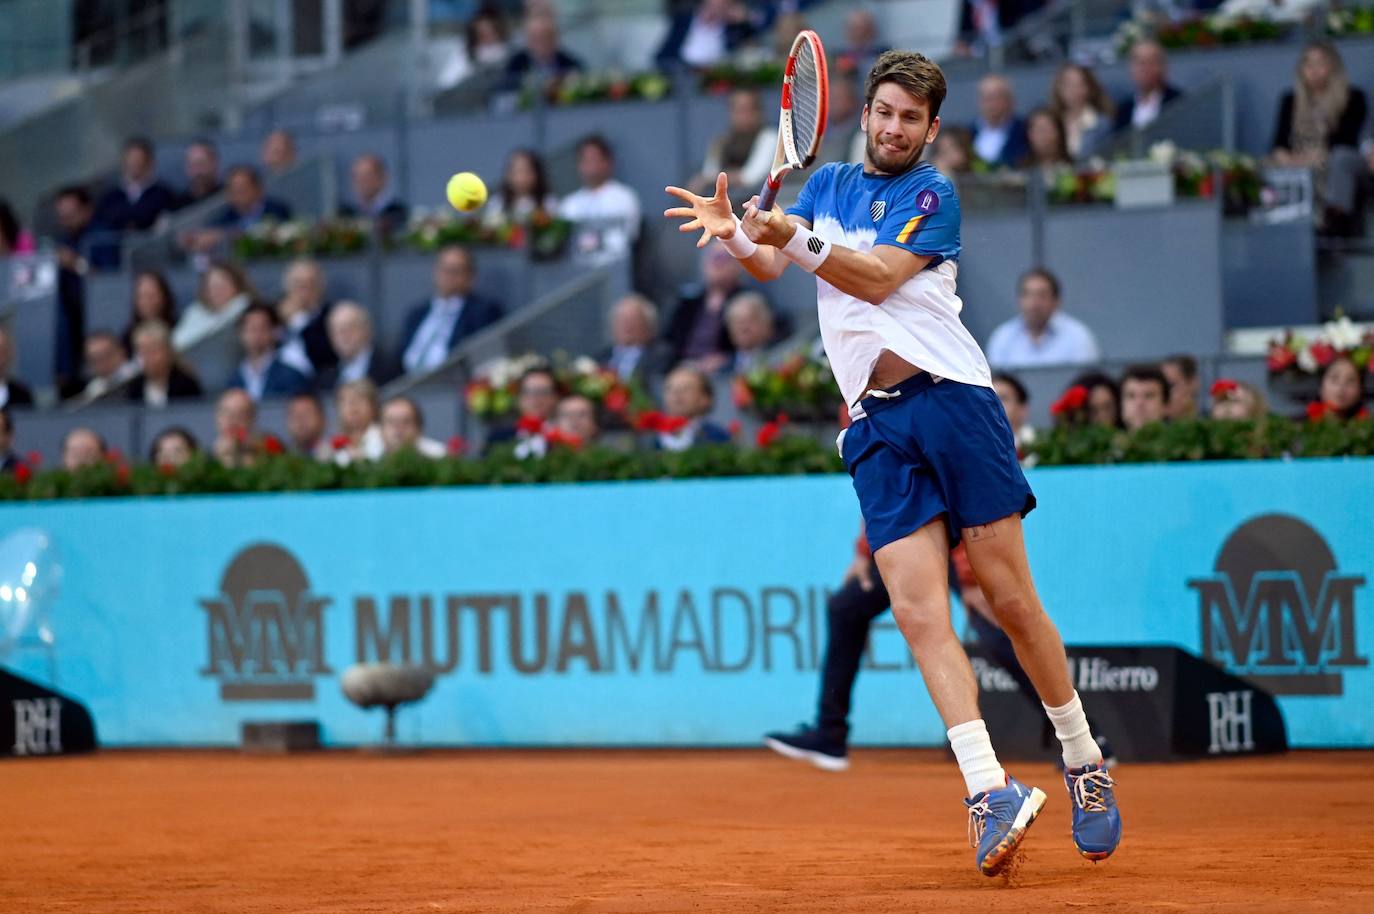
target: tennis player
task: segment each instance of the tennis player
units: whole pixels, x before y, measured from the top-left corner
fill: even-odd
[[[992,876],[1006,868],[1046,799],[1044,792],[1008,776],[999,763],[979,711],[972,667],[950,623],[947,570],[951,545],[964,541],[972,570],[1035,687],[1062,747],[1074,842],[1084,858],[1102,861],[1116,850],[1122,833],[1113,782],[1072,685],[1061,637],[1042,607],[1031,579],[1021,522],[1036,501],[1017,461],[1013,434],[992,384],[984,354],[958,318],[963,304],[955,292],[961,228],[959,203],[953,185],[920,157],[937,133],[947,83],[939,66],[916,52],[883,53],[868,76],[861,125],[867,136],[863,165],[826,164],[808,179],[795,206],[760,212],[751,202],[742,221],[733,215],[724,173],[709,199],[672,186],[666,190],[687,205],[666,210],[665,216],[689,220],[679,228],[715,237],[759,280],[773,280],[793,263],[816,275],[822,340],[853,421],[838,442],[856,489],[872,550],[892,600],[892,609],[943,721],[966,786],[970,838],[979,870]]]

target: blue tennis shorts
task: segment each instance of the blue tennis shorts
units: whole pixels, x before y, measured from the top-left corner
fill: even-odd
[[[995,390],[920,373],[878,394],[864,397],[850,414],[855,419],[841,437],[840,452],[858,495],[871,549],[875,551],[916,531],[940,515],[945,514],[951,545],[958,543],[962,529],[990,523],[1019,512],[1023,517],[1035,507],[1036,499],[1019,465],[1013,432]]]

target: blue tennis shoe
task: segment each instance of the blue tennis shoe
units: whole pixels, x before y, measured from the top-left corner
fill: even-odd
[[[1114,782],[1105,765],[1089,765],[1081,768],[1067,769],[1064,774],[1066,785],[1072,801],[1072,832],[1075,843],[1081,855],[1089,860],[1098,861],[1106,859],[1115,851],[1121,839],[1122,824],[1114,795]]]
[[[976,850],[975,861],[980,871],[988,876],[994,876],[1001,872],[1013,858],[1027,830],[1037,817],[1046,802],[1046,794],[1038,788],[1029,788],[1008,775],[1006,788],[983,792],[965,800],[969,815],[969,842]]]

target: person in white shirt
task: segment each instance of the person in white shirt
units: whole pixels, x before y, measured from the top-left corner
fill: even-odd
[[[762,107],[758,93],[750,89],[739,89],[731,94],[729,102],[729,125],[727,130],[712,141],[708,148],[699,174],[693,178],[688,186],[698,193],[706,192],[713,186],[717,174],[724,170],[732,184],[739,186],[761,185],[770,169],[777,142],[777,130],[764,127]]]
[[[339,466],[347,465],[356,460],[378,460],[385,452],[385,444],[377,420],[379,411],[377,388],[370,380],[365,379],[340,385],[334,397],[339,432],[330,440],[331,458]]]
[[[386,401],[381,410],[381,431],[385,455],[391,455],[410,448],[426,458],[437,459],[446,455],[445,447],[441,442],[423,436],[424,425],[423,414],[417,403],[407,397],[399,396]]]
[[[977,90],[979,115],[972,125],[972,137],[973,149],[979,159],[991,166],[1013,168],[1024,158],[1029,148],[1025,122],[1016,116],[1014,92],[1008,80],[998,74],[990,74],[980,79]]]
[[[1080,321],[1060,311],[1060,287],[1057,278],[1045,268],[1033,268],[1022,275],[1018,287],[1019,315],[998,326],[989,337],[986,352],[989,364],[1002,368],[1021,368],[1037,366],[1093,363],[1100,359],[1099,347],[1091,330]]]
[[[577,166],[582,185],[580,189],[564,199],[560,206],[560,214],[564,218],[578,224],[574,242],[576,253],[585,261],[592,264],[606,263],[627,255],[639,234],[641,217],[640,201],[632,189],[614,178],[615,158],[609,143],[602,136],[592,135],[580,140],[577,147]]]
[[[240,268],[228,262],[217,261],[211,263],[201,278],[197,297],[178,320],[172,336],[173,347],[180,353],[231,326],[251,303],[253,292],[247,278]]]

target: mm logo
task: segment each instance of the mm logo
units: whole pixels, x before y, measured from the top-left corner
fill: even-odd
[[[1304,521],[1291,516],[1270,513],[1247,521],[1229,536],[1218,555],[1213,575],[1187,581],[1199,593],[1203,655],[1277,695],[1341,695],[1343,669],[1368,667],[1369,659],[1358,655],[1356,639],[1356,592],[1366,582],[1363,576],[1339,574],[1333,553],[1323,537]]]
[[[226,701],[251,700],[313,700],[315,691],[312,677],[331,673],[324,659],[323,610],[331,600],[311,593],[308,579],[299,561],[282,547],[261,542],[244,548],[230,562],[222,576],[219,595],[202,599],[199,604],[207,612],[208,660],[200,675],[219,678],[221,698]]]

